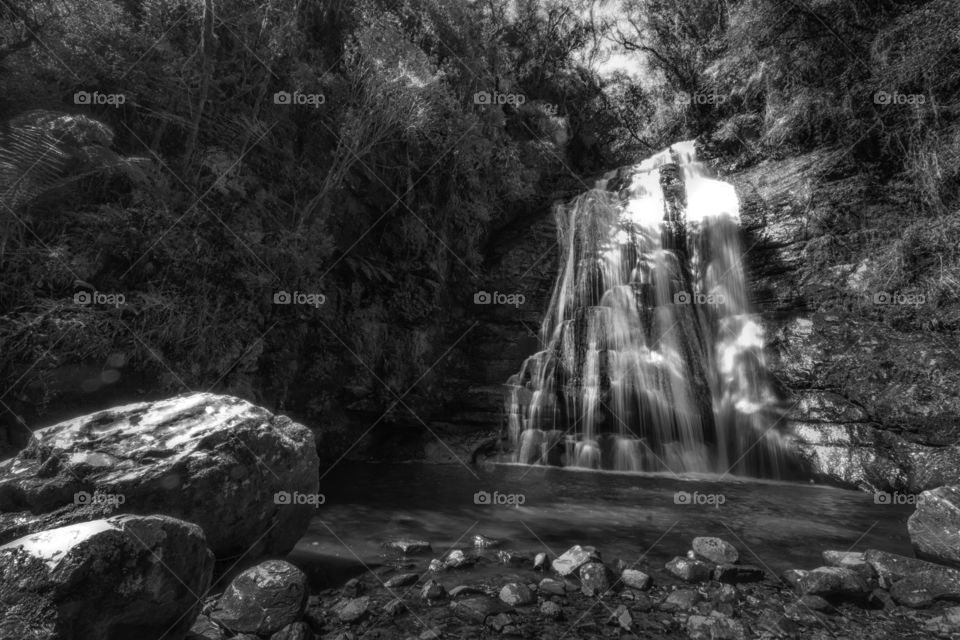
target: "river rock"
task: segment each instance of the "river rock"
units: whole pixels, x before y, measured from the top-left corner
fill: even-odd
[[[502,602],[485,595],[480,595],[461,599],[451,603],[451,609],[456,616],[461,619],[482,624],[491,616],[497,615],[509,610],[508,606]]]
[[[645,590],[649,588],[652,582],[652,580],[650,576],[642,571],[631,569],[624,569],[621,574],[620,578],[622,583],[628,587],[639,590]]]
[[[781,580],[795,590],[800,591],[801,589],[801,583],[803,579],[809,572],[801,569],[786,569],[781,575]]]
[[[407,555],[430,552],[432,549],[431,545],[428,541],[413,539],[399,539],[391,540],[384,543],[384,547],[398,551],[403,554]]]
[[[878,583],[877,574],[873,567],[866,560],[864,552],[840,551],[829,550],[822,553],[823,560],[827,565],[850,569],[858,574],[874,588]]]
[[[956,486],[946,486],[922,492],[915,511],[908,519],[908,532],[917,557],[939,563],[960,567],[960,485]]]
[[[224,640],[226,637],[222,628],[211,620],[208,616],[201,614],[197,618],[192,625],[187,636],[187,640]]]
[[[449,568],[462,568],[470,566],[476,562],[475,558],[466,556],[466,554],[461,550],[451,550],[443,560],[444,565]]]
[[[564,616],[562,607],[556,603],[549,601],[544,601],[540,607],[540,613],[549,619],[558,621],[563,619]]]
[[[474,595],[483,593],[482,589],[474,585],[458,585],[450,590],[449,594],[451,598],[457,598],[461,596]]]
[[[607,623],[610,624],[616,625],[624,630],[629,632],[633,623],[633,619],[628,609],[625,605],[619,605],[612,611]]]
[[[691,615],[687,620],[687,632],[690,640],[744,640],[747,636],[746,631],[740,622],[717,612],[713,612],[709,615]]]
[[[500,600],[511,606],[523,606],[531,604],[537,600],[532,591],[525,585],[518,583],[507,583],[501,590],[499,594]]]
[[[363,597],[345,600],[335,607],[334,611],[340,621],[349,624],[360,620],[366,616],[369,610],[370,602],[369,596],[363,596]]]
[[[544,571],[548,569],[550,565],[548,556],[545,552],[537,553],[534,559],[534,570]]]
[[[695,537],[692,543],[692,549],[699,558],[711,562],[719,564],[731,564],[739,561],[739,554],[736,548],[731,544],[720,538],[714,537]]]
[[[406,606],[402,598],[394,598],[386,603],[383,608],[384,612],[391,617],[399,614]]]
[[[421,589],[420,596],[422,600],[429,601],[433,601],[442,599],[446,597],[446,590],[442,584],[436,580],[431,579],[426,581]]]
[[[88,640],[110,640],[123,637],[158,637],[166,632],[170,638],[184,637],[199,613],[197,594],[205,593],[212,578],[214,560],[199,526],[166,516],[122,516],[73,524],[28,535],[0,547],[0,637],[13,639],[54,640],[73,638]]]
[[[896,582],[910,575],[932,571],[941,571],[960,575],[957,570],[922,560],[889,552],[871,549],[865,552],[864,557],[867,562],[876,572],[881,587],[889,589]]]
[[[602,595],[611,589],[615,580],[615,576],[610,569],[600,562],[590,562],[581,566],[579,570],[579,575],[581,583],[581,589],[584,594],[591,597],[595,595]]]
[[[472,539],[474,547],[480,549],[492,548],[501,545],[502,541],[497,539],[488,537],[480,534],[475,534]]]
[[[553,561],[552,566],[553,571],[562,576],[570,575],[577,571],[580,567],[588,562],[596,562],[601,560],[600,555],[594,547],[590,546],[581,547],[580,545],[575,545]]]
[[[305,622],[295,622],[286,626],[282,629],[271,636],[269,640],[312,640],[315,636]]]
[[[389,589],[398,588],[412,585],[418,581],[419,577],[417,573],[403,573],[392,576],[384,582],[384,586]]]
[[[203,529],[207,544],[217,557],[285,555],[303,535],[315,510],[314,504],[318,489],[318,459],[313,434],[305,427],[238,398],[207,393],[192,393],[154,402],[130,404],[83,416],[35,431],[30,444],[15,457],[0,464],[0,543],[38,531],[123,513],[147,514],[160,513],[198,524]]]
[[[283,560],[268,560],[246,570],[233,579],[217,603],[211,614],[211,618],[224,627],[235,633],[250,633],[258,635],[269,635],[298,620],[306,607],[308,592],[308,583],[305,574],[295,566]]]
[[[722,583],[735,584],[747,582],[754,582],[763,580],[765,574],[763,569],[754,565],[738,564],[718,564],[713,571],[713,579]]]
[[[915,608],[927,607],[940,600],[960,602],[960,575],[955,571],[934,570],[912,574],[894,583],[890,590],[890,595],[899,604]]]
[[[673,575],[687,582],[700,582],[709,580],[711,576],[711,568],[709,564],[698,560],[678,556],[665,564],[665,568]]]
[[[703,599],[700,593],[692,589],[679,589],[669,594],[664,603],[672,608],[676,608],[682,610],[688,610],[692,608]]]
[[[867,594],[870,590],[868,583],[857,573],[849,569],[838,567],[819,567],[807,573],[800,581],[799,585],[801,593],[805,595],[818,595],[822,596],[829,595],[858,596]]]
[[[545,578],[539,582],[538,588],[540,592],[555,595],[565,595],[567,591],[564,582],[549,578]]]

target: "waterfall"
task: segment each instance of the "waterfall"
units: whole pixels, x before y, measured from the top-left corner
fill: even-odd
[[[692,140],[676,144],[636,165],[608,174],[591,190],[555,210],[562,254],[556,283],[540,332],[540,351],[529,357],[507,384],[508,429],[515,462],[635,471],[705,472],[777,477],[785,466],[787,448],[779,428],[783,411],[765,368],[762,326],[750,310],[741,259],[738,198],[732,185],[709,177],[703,164],[697,161]]]

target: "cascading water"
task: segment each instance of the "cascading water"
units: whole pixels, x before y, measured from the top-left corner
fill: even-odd
[[[778,477],[786,462],[785,438],[775,429],[783,413],[765,371],[762,328],[749,310],[739,239],[739,202],[732,185],[707,177],[703,164],[696,161],[693,141],[679,143],[630,168],[609,174],[592,190],[555,210],[562,253],[560,271],[540,335],[541,347],[508,382],[508,426],[517,462],[637,471],[709,472]]]

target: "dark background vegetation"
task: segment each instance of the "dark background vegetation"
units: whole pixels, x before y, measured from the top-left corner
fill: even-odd
[[[960,9],[954,0],[628,0],[624,2],[292,0],[0,0],[0,392],[1,450],[22,445],[31,428],[116,401],[207,389],[241,396],[335,433],[356,415],[391,425],[441,410],[451,399],[444,372],[470,365],[445,354],[474,322],[472,300],[498,230],[549,208],[558,187],[591,179],[680,139],[698,136],[705,154],[728,172],[817,149],[824,152],[821,173],[837,180],[856,175],[872,186],[826,218],[806,221],[818,239],[808,259],[823,269],[866,253],[884,258],[866,277],[887,290],[924,292],[930,303],[918,309],[863,310],[896,324],[944,332],[960,329],[960,63]],[[272,304],[277,290],[325,294],[321,307]],[[124,95],[120,106],[74,104],[79,91]],[[320,106],[274,104],[279,91],[324,95]],[[475,104],[475,92],[524,95],[522,106]],[[76,293],[123,293],[125,305],[76,304]],[[602,62],[613,52],[636,60],[640,74],[613,73]],[[892,202],[883,220],[865,219],[866,202]],[[884,105],[881,93],[924,98]]]

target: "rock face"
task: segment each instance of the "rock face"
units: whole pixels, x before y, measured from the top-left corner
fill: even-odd
[[[318,459],[312,434],[307,428],[234,397],[197,393],[149,403],[132,404],[84,416],[37,431],[29,446],[14,458],[0,464],[0,544],[29,533],[121,513],[162,513],[201,525],[210,548],[220,558],[246,553],[253,557],[267,553],[281,556],[290,550],[308,526],[318,487]]]
[[[922,492],[916,510],[908,520],[908,531],[917,557],[936,562],[960,567],[960,486],[945,486],[936,489]]]
[[[0,637],[24,640],[113,640],[117,638],[154,638],[162,636],[172,639],[183,638],[199,612],[200,598],[209,586],[213,571],[214,560],[199,526],[169,517],[124,515],[111,518],[74,524],[29,535],[0,547]]]
[[[245,633],[269,635],[298,620],[305,608],[308,596],[308,585],[306,575],[296,567],[282,560],[269,560],[244,571],[233,580],[218,601],[211,618],[234,633]]]

